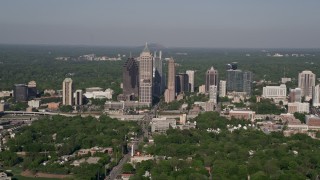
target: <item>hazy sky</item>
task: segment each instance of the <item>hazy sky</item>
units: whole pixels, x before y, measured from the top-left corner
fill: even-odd
[[[146,42],[154,42],[162,44],[168,47],[209,47],[258,48],[320,48],[320,0],[222,0],[218,1],[212,0],[161,0],[157,1],[147,0],[1,0],[0,5],[0,44],[67,44],[133,46],[142,45]]]

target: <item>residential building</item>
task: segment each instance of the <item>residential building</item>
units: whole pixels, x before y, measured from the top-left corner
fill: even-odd
[[[225,97],[227,95],[226,88],[226,81],[222,80],[220,80],[219,85],[219,97]]]
[[[207,69],[206,76],[206,81],[205,85],[206,89],[206,92],[208,92],[211,85],[212,85],[218,86],[219,85],[218,78],[218,71],[212,66],[208,71]]]
[[[190,90],[190,92],[194,92],[194,77],[195,71],[191,70],[187,70],[186,73],[188,75]]]
[[[71,105],[72,107],[73,103],[73,82],[71,78],[65,78],[65,80],[63,82],[63,105]]]
[[[152,101],[153,83],[153,58],[148,48],[147,43],[144,49],[140,55],[139,60],[139,102],[146,103],[150,106],[152,105]]]
[[[135,59],[130,57],[125,63],[123,66],[122,70],[123,80],[123,94],[126,98],[128,100],[135,98],[133,97],[138,97],[139,91],[139,67]]]
[[[175,63],[172,57],[169,61],[168,59],[168,86],[165,93],[165,102],[169,103],[170,102],[174,101],[175,99],[176,90],[175,79]]]
[[[316,76],[312,71],[306,70],[299,73],[298,78],[298,87],[301,88],[303,98],[304,96],[305,98],[305,100],[308,101],[312,98],[312,87],[315,86]]]

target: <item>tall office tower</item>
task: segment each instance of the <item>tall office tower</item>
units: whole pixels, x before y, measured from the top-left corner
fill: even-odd
[[[176,80],[175,78],[176,82],[175,81],[176,88],[176,93],[178,94],[184,92],[189,92],[189,79],[188,75],[183,73],[180,73],[176,75]]]
[[[190,87],[190,92],[194,92],[194,75],[195,71],[191,70],[187,70],[186,73],[188,75]]]
[[[30,81],[28,84],[28,97],[31,98],[36,98],[37,94],[36,82],[34,81]]]
[[[123,75],[123,94],[125,98],[125,99],[129,100],[133,98],[134,97],[138,97],[139,91],[139,68],[137,63],[134,58],[131,58],[130,56],[123,66],[123,71],[122,69]]]
[[[313,87],[313,91],[312,95],[313,93],[312,100],[312,106],[317,107],[319,107],[320,105],[320,86],[319,84]]]
[[[172,57],[169,61],[168,59],[168,84],[167,84],[168,86],[165,93],[165,102],[169,103],[170,102],[174,101],[175,99],[175,93],[176,95],[175,88],[176,90],[175,83],[175,63]]]
[[[65,80],[63,82],[63,90],[62,88],[63,94],[63,105],[71,105],[72,107],[73,103],[73,90],[72,79],[70,78],[65,78]]]
[[[225,97],[227,95],[226,92],[226,81],[222,80],[220,80],[219,87],[219,96],[221,97]]]
[[[243,72],[241,70],[235,69],[230,69],[228,70],[227,71],[227,91],[230,92],[234,91],[238,92],[242,92],[243,90]]]
[[[140,60],[139,65],[139,102],[143,103],[149,106],[153,105],[152,104],[153,76],[153,58],[148,48],[147,43],[144,49],[140,55],[139,60]]]
[[[28,86],[25,84],[15,84],[14,87],[14,101],[17,102],[24,102],[28,100]]]
[[[212,85],[218,86],[219,85],[218,78],[218,71],[213,68],[215,67],[211,67],[211,69],[209,69],[206,73],[206,82],[205,84],[206,88],[206,92],[210,91],[209,90],[209,86]]]
[[[160,97],[163,92],[164,87],[163,84],[163,80],[162,63],[162,51],[159,52],[159,56],[157,56],[157,52],[155,50],[153,61],[153,93],[154,95]]]
[[[74,94],[75,105],[83,105],[83,91],[81,90],[76,90]]]
[[[310,71],[306,70],[299,73],[298,80],[298,87],[301,88],[302,92],[302,96],[304,96],[307,101],[311,99],[312,97],[312,87],[315,86],[316,75]]]
[[[210,85],[209,88],[209,92],[208,90],[209,94],[209,101],[215,103],[213,104],[217,104],[218,89],[218,86],[214,85]]]
[[[252,72],[248,71],[244,71],[243,74],[243,92],[246,92],[247,95],[251,95],[252,89],[252,80],[253,78],[252,79],[252,75],[253,77]]]
[[[289,102],[301,102],[302,96],[302,92],[301,88],[297,88],[293,89],[290,89],[289,96]]]

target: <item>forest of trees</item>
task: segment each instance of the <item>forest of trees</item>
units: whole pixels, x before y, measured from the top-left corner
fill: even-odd
[[[136,122],[125,122],[116,120],[106,116],[102,116],[98,119],[91,117],[87,117],[83,118],[79,116],[75,117],[51,116],[36,121],[30,126],[23,127],[16,135],[15,139],[10,139],[7,144],[9,148],[9,151],[0,152],[0,161],[6,166],[13,166],[21,162],[23,169],[27,169],[36,172],[38,171],[51,173],[66,174],[73,173],[77,177],[82,177],[82,179],[88,179],[95,178],[98,172],[102,173],[105,172],[104,165],[110,162],[111,157],[109,155],[100,153],[94,155],[101,158],[98,164],[87,164],[85,163],[79,167],[74,167],[70,165],[73,160],[84,157],[76,157],[67,163],[61,164],[57,161],[62,155],[70,155],[81,149],[91,148],[96,146],[101,147],[112,147],[114,152],[112,156],[122,157],[123,146],[126,146],[126,137],[129,138],[131,136],[129,132],[139,133],[140,129]],[[18,157],[15,152],[26,152],[26,156]],[[46,165],[41,164],[47,161]],[[113,165],[117,162],[111,162]]]
[[[320,171],[320,141],[311,138],[306,135],[299,134],[289,137],[285,137],[280,133],[273,133],[266,135],[261,131],[253,129],[232,131],[232,133],[227,130],[227,124],[235,125],[240,124],[244,125],[250,123],[246,121],[236,120],[228,120],[213,112],[210,112],[202,114],[195,119],[197,122],[197,129],[185,130],[180,130],[174,129],[168,130],[166,135],[158,135],[154,137],[154,144],[143,150],[147,153],[159,156],[166,156],[166,159],[157,161],[146,161],[136,165],[135,176],[131,179],[148,179],[143,176],[146,171],[150,172],[153,179],[208,179],[211,175],[213,179],[247,179],[249,175],[251,179],[255,180],[266,179],[316,179]],[[222,133],[207,133],[206,128],[220,128]]]

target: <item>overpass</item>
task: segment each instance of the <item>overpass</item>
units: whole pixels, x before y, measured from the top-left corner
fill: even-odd
[[[34,112],[18,111],[3,111],[2,114],[7,115],[5,114],[18,115],[28,115],[32,116],[41,115],[59,115],[69,117],[73,117],[79,115],[77,114],[72,114],[62,113],[46,112]]]

